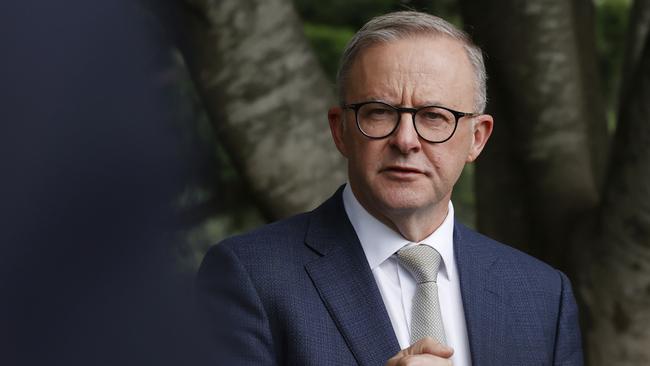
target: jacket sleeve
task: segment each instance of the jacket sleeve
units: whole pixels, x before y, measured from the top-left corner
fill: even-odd
[[[561,295],[560,308],[555,342],[554,365],[561,366],[583,366],[583,358],[577,305],[574,296],[569,279],[564,274],[560,272],[562,290]]]
[[[196,284],[198,305],[204,322],[210,336],[210,353],[216,365],[276,365],[276,360],[268,317],[251,277],[233,250],[224,244],[218,244],[211,249],[204,259],[197,276]]]

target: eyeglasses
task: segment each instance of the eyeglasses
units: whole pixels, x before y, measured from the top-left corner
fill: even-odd
[[[463,117],[472,117],[480,114],[459,112],[445,107],[437,106],[426,106],[418,108],[408,108],[396,107],[379,101],[368,101],[364,102],[344,105],[343,109],[354,109],[357,128],[366,136],[373,139],[380,139],[388,137],[396,130],[400,122],[401,113],[408,113],[412,115],[414,127],[419,137],[431,143],[441,143],[450,139],[456,130],[459,119]]]

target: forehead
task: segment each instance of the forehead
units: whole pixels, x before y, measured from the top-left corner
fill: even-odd
[[[412,37],[373,45],[361,51],[352,65],[348,79],[345,98],[347,102],[356,102],[373,99],[377,99],[396,104],[416,106],[426,104],[439,104],[463,110],[473,109],[473,100],[475,85],[473,69],[462,43],[444,36],[415,36]]]

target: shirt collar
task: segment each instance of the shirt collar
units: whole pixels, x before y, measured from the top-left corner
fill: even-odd
[[[445,276],[449,279],[455,276],[455,265],[453,245],[453,234],[454,216],[453,203],[449,202],[447,215],[442,224],[430,235],[419,243],[412,243],[368,213],[355,197],[348,182],[343,191],[343,200],[346,213],[359,239],[371,270],[375,269],[404,246],[423,243],[434,248],[441,254],[442,262],[440,269],[440,274]]]

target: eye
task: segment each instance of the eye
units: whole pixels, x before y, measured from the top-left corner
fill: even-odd
[[[417,121],[418,125],[422,128],[431,129],[444,129],[451,128],[454,123],[454,116],[448,111],[444,109],[435,107],[428,107],[419,111],[417,115]]]
[[[431,111],[425,111],[420,114],[422,118],[429,120],[444,120],[445,118],[443,115],[437,112]]]
[[[378,116],[385,115],[390,113],[390,111],[388,108],[384,107],[372,107],[368,112],[369,115],[374,115]]]
[[[381,120],[390,119],[394,118],[396,112],[388,106],[378,103],[371,103],[363,106],[360,111],[360,115],[363,119],[374,120]]]

